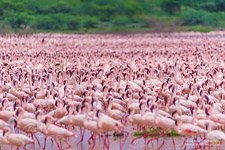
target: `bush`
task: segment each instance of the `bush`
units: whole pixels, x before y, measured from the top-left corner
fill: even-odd
[[[4,8],[1,8],[0,6],[0,16],[3,16],[4,14]]]
[[[82,24],[82,27],[85,28],[92,28],[96,27],[99,22],[100,21],[95,18],[89,17],[84,18],[86,19],[81,20]]]
[[[13,28],[24,28],[32,22],[32,17],[27,14],[23,13],[14,13],[16,14],[12,14],[5,19],[6,22]]]
[[[225,11],[225,1],[223,0],[216,0],[215,2],[217,11]]]
[[[201,32],[206,33],[211,31],[212,29],[208,27],[201,26],[197,25],[199,26],[192,26],[191,29],[193,31]]]
[[[174,0],[166,0],[162,2],[161,6],[162,10],[164,10],[166,12],[170,14],[174,14],[178,12],[180,12],[180,8],[181,6],[179,2],[180,1]]]
[[[50,29],[59,29],[60,27],[57,21],[51,17],[49,16],[39,16],[36,21],[37,21],[36,24],[36,28],[39,29],[45,29],[49,30]]]
[[[89,27],[93,31],[110,31],[111,29],[122,30],[129,30],[150,27],[154,30],[159,31],[163,28],[175,28],[182,25],[191,26],[189,29],[197,30],[201,30],[203,26],[208,28],[215,27],[225,27],[225,0],[187,0],[123,0],[57,0],[0,0],[0,28],[7,27],[7,30],[19,28],[17,31],[22,30],[29,26],[33,29],[49,30],[53,31],[72,30],[81,30],[88,31]]]
[[[72,6],[69,5],[65,3],[59,3],[54,6],[52,8],[55,13],[68,13],[72,12],[73,9]]]
[[[75,20],[75,19],[71,20],[67,23],[68,30],[69,29],[74,30],[78,30],[80,28],[80,24],[79,21]]]
[[[114,18],[112,21],[113,24],[117,26],[126,26],[128,24],[132,23],[132,20],[131,19],[127,17],[122,16],[120,17]]]
[[[140,3],[141,2],[139,2],[135,0],[124,1],[120,0],[122,1],[118,1],[116,7],[117,16],[118,15],[126,16],[130,17],[134,17],[135,15],[139,15],[141,14],[143,9]]]
[[[142,19],[135,18],[131,18],[124,16],[120,17],[113,18],[112,23],[114,26],[123,27],[121,26],[128,27],[138,28],[141,27],[146,27],[147,25],[146,21]]]
[[[218,21],[218,19],[217,14],[210,13],[202,10],[197,11],[197,10],[192,9],[188,8],[190,9],[185,9],[181,15],[182,21],[183,19],[183,24],[186,25],[195,25],[212,26],[218,26],[219,19]]]
[[[204,2],[206,3],[201,3],[203,4],[198,5],[198,9],[202,9],[206,11],[212,12],[217,11],[217,5],[216,7],[215,3],[211,2]]]

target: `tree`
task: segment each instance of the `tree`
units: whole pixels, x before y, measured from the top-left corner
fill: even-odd
[[[181,6],[179,2],[180,1],[174,0],[166,0],[162,2],[161,6],[162,10],[164,10],[166,12],[170,14],[174,14],[178,12],[180,12],[180,8]]]
[[[218,11],[225,11],[225,1],[223,0],[216,0],[215,4],[216,3],[217,12]]]

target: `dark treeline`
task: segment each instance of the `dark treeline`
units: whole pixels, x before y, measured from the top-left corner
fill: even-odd
[[[225,0],[0,0],[0,28],[2,32],[23,30],[28,31],[74,31],[83,32],[90,31],[96,32],[127,31],[144,30],[155,31],[166,31],[184,29],[184,28],[192,30],[207,31],[216,28],[216,29],[225,27]]]

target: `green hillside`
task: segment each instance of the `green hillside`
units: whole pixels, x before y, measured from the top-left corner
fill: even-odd
[[[225,0],[0,0],[0,32],[37,32],[41,31],[54,32],[104,32],[127,31],[153,31],[160,32],[169,31],[190,30],[206,32],[213,29],[221,29],[225,27]]]

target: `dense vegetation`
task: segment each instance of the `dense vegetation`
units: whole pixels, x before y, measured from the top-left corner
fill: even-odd
[[[36,31],[75,31],[81,32],[128,31],[132,30],[133,31],[139,30],[148,31],[165,31],[190,30],[207,31],[214,28],[219,29],[225,27],[225,0],[18,0],[0,0],[0,32],[17,31],[23,31],[27,32]]]

